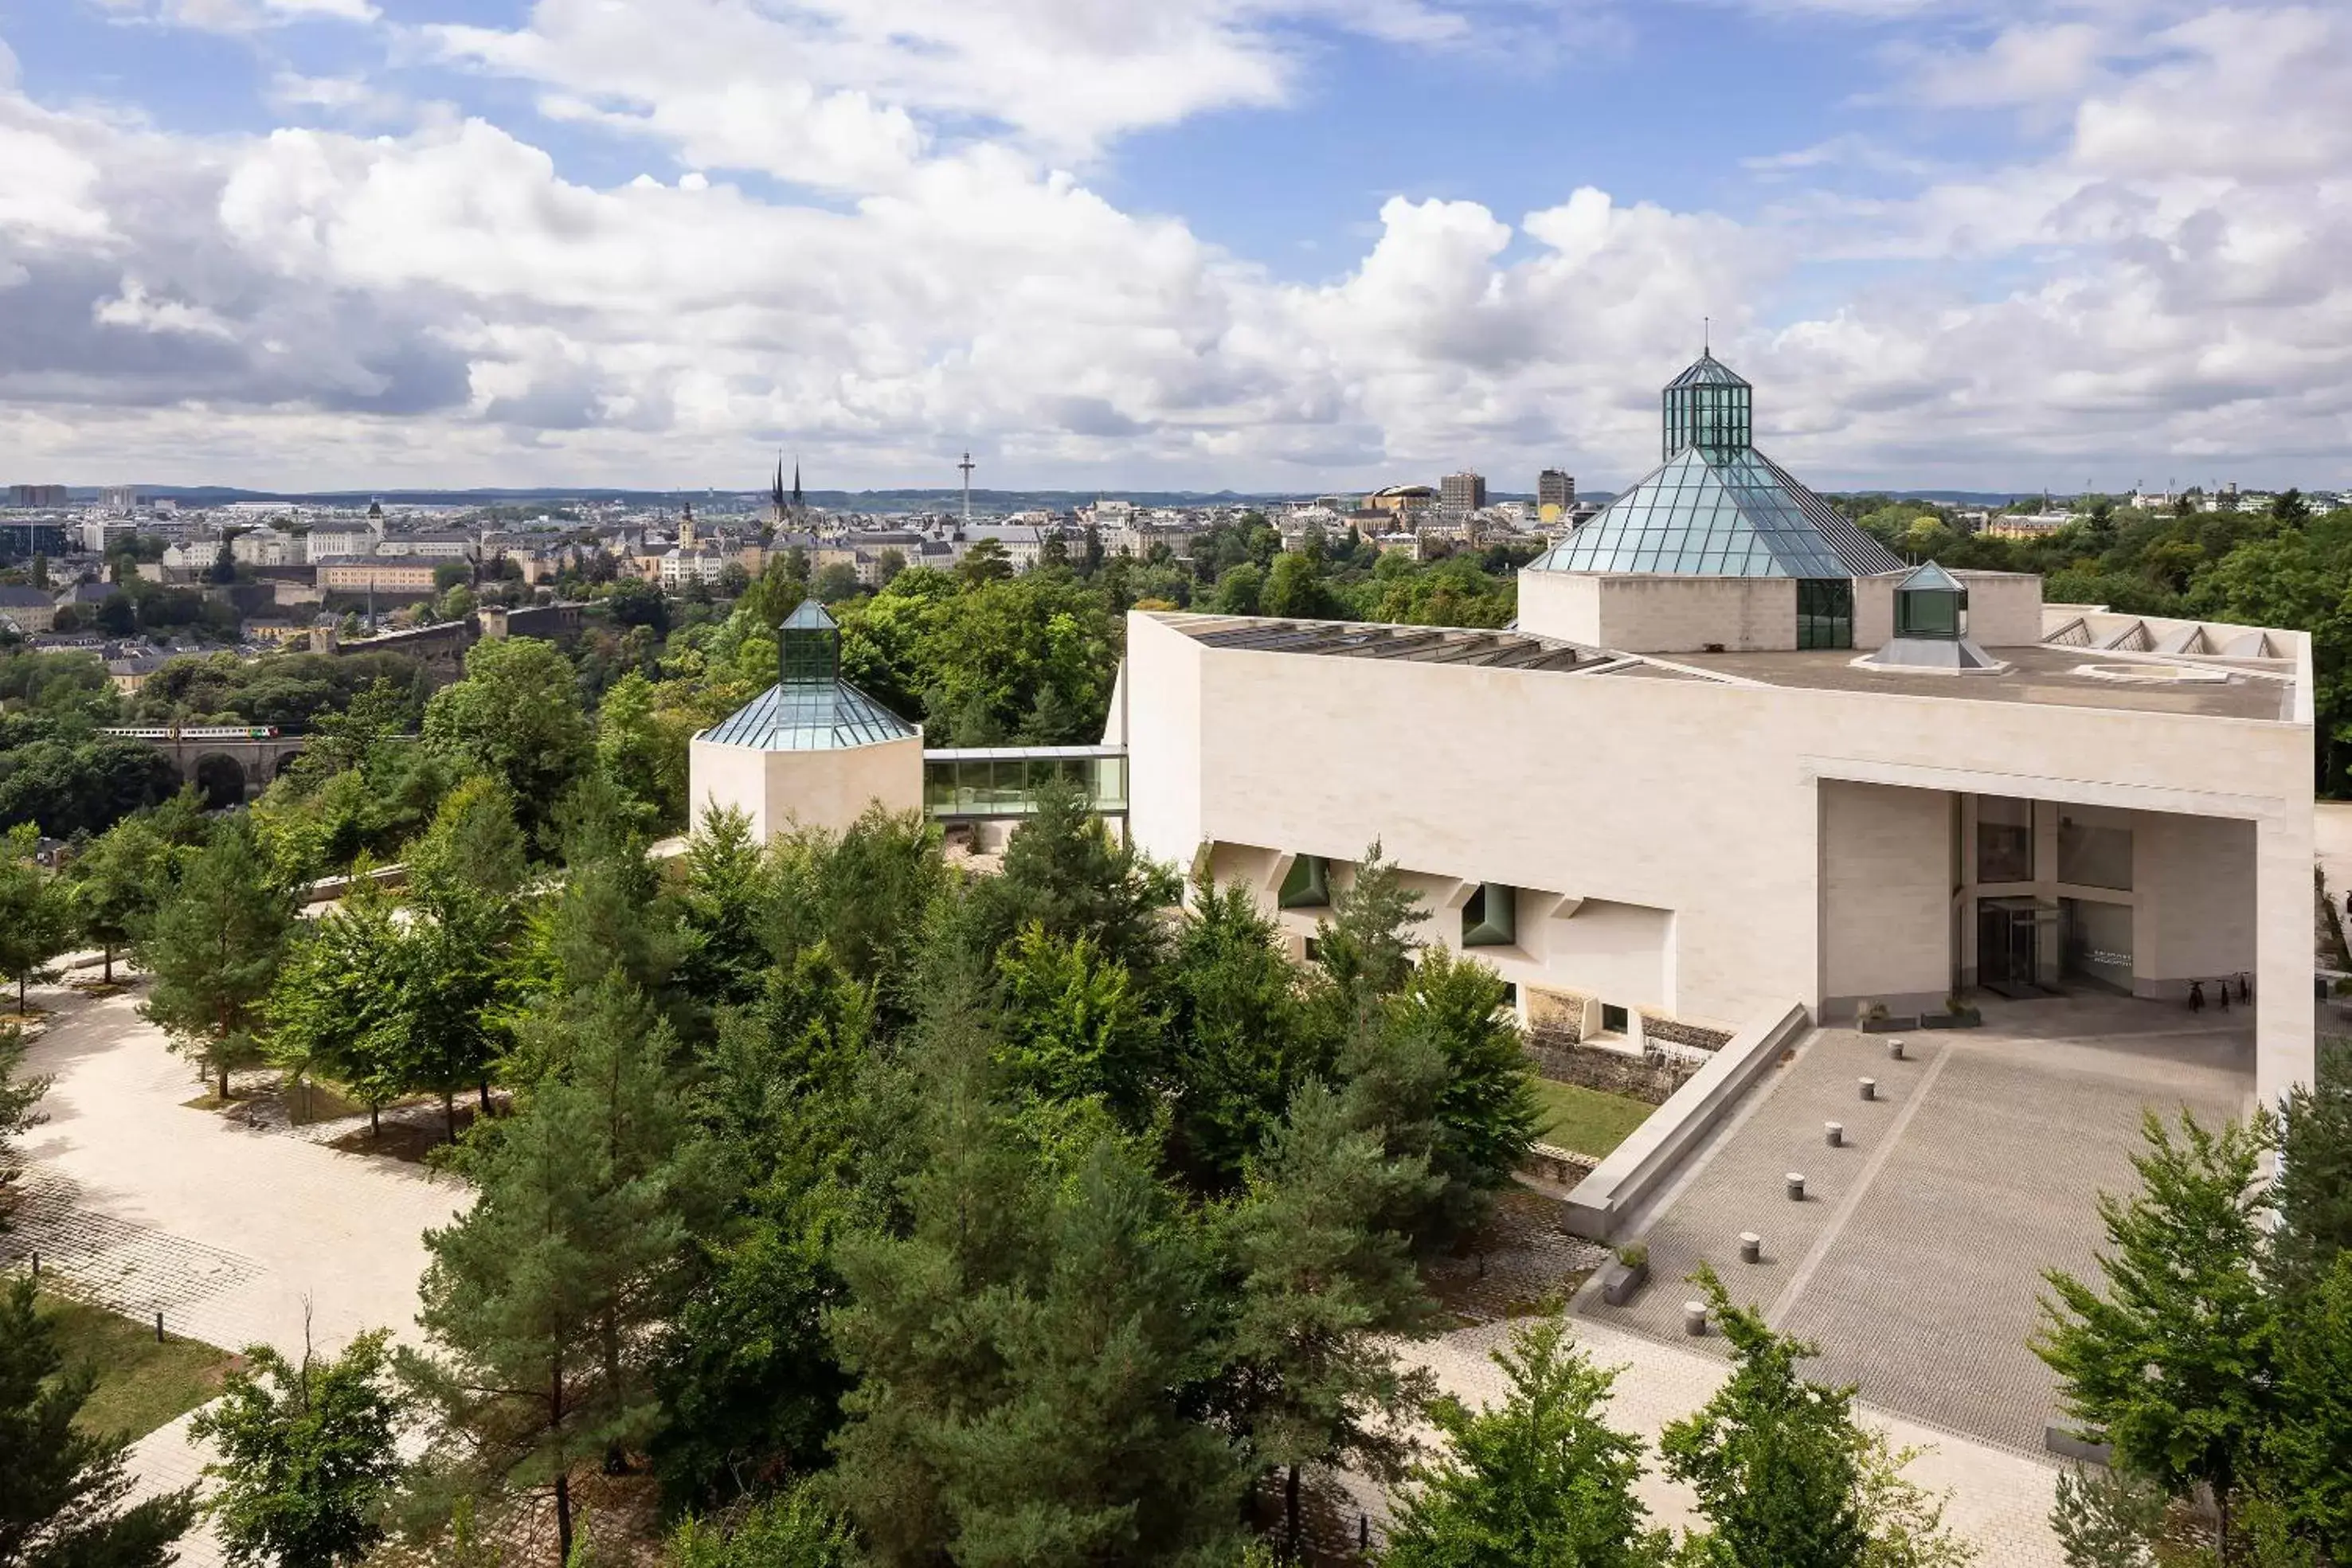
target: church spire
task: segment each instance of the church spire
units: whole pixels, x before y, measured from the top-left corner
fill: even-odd
[[[795,516],[800,515],[804,509],[804,499],[802,486],[800,465],[795,458],[791,496],[791,504]]]

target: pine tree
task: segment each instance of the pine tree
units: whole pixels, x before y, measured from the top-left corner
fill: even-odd
[[[426,905],[438,907],[465,897],[503,903],[519,895],[528,876],[528,846],[515,820],[513,800],[502,784],[494,778],[478,774],[459,783],[439,804],[430,827],[408,846],[404,857],[410,870],[409,884]]]
[[[2263,1197],[2256,1182],[2263,1148],[2259,1135],[2236,1123],[2210,1132],[2184,1112],[2177,1140],[2151,1113],[2145,1119],[2146,1149],[2133,1158],[2142,1190],[2126,1201],[2102,1193],[2098,1209],[2109,1246],[2100,1259],[2104,1289],[2053,1270],[2035,1351],[2056,1372],[2063,1407],[2106,1437],[2119,1469],[2150,1479],[2176,1498],[2200,1485],[2212,1490],[2226,1543],[2237,1491],[2252,1469],[2261,1436],[2273,1419],[2277,1323],[2274,1304],[2263,1289],[2258,1265],[2263,1252]]]
[[[2269,1196],[2278,1221],[2272,1236],[2267,1271],[2282,1289],[2293,1293],[2311,1287],[2328,1273],[2337,1254],[2352,1249],[2352,1047],[2327,1041],[2315,1084],[2298,1085],[2287,1095],[2279,1122],[2279,1156]]]
[[[1415,931],[1423,919],[1421,894],[1403,884],[1398,866],[1383,858],[1381,845],[1376,840],[1355,867],[1351,882],[1332,895],[1332,917],[1318,923],[1318,964],[1347,1002],[1349,1015],[1360,1018],[1369,1012],[1372,1001],[1402,990],[1411,974],[1416,947]]]
[[[1491,967],[1433,945],[1400,991],[1381,1001],[1371,1028],[1343,1052],[1339,1066],[1350,1113],[1359,1126],[1380,1133],[1390,1154],[1423,1157],[1441,1185],[1427,1206],[1394,1220],[1425,1248],[1447,1245],[1484,1218],[1494,1193],[1507,1186],[1531,1145],[1538,1118],[1528,1063],[1516,1025],[1504,1011],[1505,985]]]
[[[1082,936],[1073,941],[1052,937],[1035,922],[1016,935],[999,957],[1003,996],[1001,1017],[1009,1081],[1015,1089],[1054,1102],[1097,1096],[1131,1130],[1138,1130],[1151,1113],[1161,1021],[1138,998],[1125,967],[1106,959],[1093,940]]]
[[[1376,1479],[1393,1482],[1411,1452],[1410,1420],[1432,1388],[1427,1372],[1402,1368],[1391,1342],[1428,1332],[1431,1310],[1400,1236],[1379,1228],[1378,1217],[1425,1199],[1433,1186],[1421,1161],[1390,1159],[1375,1136],[1350,1126],[1337,1095],[1311,1082],[1296,1094],[1284,1125],[1264,1155],[1250,1162],[1246,1195],[1231,1218],[1229,1247],[1242,1282],[1231,1335],[1234,1403],[1257,1464],[1284,1472],[1287,1553],[1297,1554],[1302,1474],[1308,1466],[1347,1464]]]
[[[420,1321],[440,1353],[436,1358],[402,1354],[403,1378],[435,1407],[456,1442],[436,1466],[446,1481],[477,1492],[513,1484],[547,1488],[554,1502],[560,1563],[573,1547],[570,1469],[593,1457],[613,1463],[643,1446],[658,1419],[646,1369],[652,1327],[678,1300],[677,1283],[705,1204],[705,1160],[667,1072],[676,1045],[665,1028],[646,1028],[642,1000],[614,979],[578,1022],[581,1036],[564,1073],[542,1082],[521,1113],[469,1136],[461,1165],[480,1189],[477,1204],[450,1227],[430,1232]]]
[[[711,1005],[740,1006],[755,1000],[769,960],[767,918],[775,894],[761,847],[753,836],[749,819],[739,810],[713,806],[704,814],[684,856],[685,876],[678,901],[683,915],[685,950],[680,967],[681,985]]]
[[[1123,966],[1137,984],[1147,990],[1155,986],[1169,949],[1164,911],[1176,903],[1181,887],[1172,871],[1150,860],[1130,843],[1116,843],[1076,787],[1056,780],[1037,790],[1034,812],[1011,836],[1001,876],[983,880],[972,893],[992,953],[1033,922],[1063,941],[1085,936],[1097,945],[1105,960]]]
[[[289,899],[269,883],[265,867],[242,823],[220,822],[152,920],[137,948],[140,964],[156,977],[141,1014],[164,1030],[175,1048],[217,1076],[220,1097],[227,1098],[230,1071],[260,1060],[257,1034],[294,919]]]
[[[1617,1373],[1593,1365],[1570,1337],[1561,1319],[1546,1318],[1516,1331],[1510,1346],[1491,1354],[1508,1380],[1509,1391],[1501,1406],[1475,1412],[1451,1397],[1434,1401],[1430,1415],[1449,1446],[1438,1462],[1416,1469],[1379,1560],[1381,1568],[1660,1568],[1670,1557],[1668,1532],[1643,1529],[1646,1511],[1633,1492],[1642,1470],[1640,1439],[1609,1428],[1602,1416]]]
[[[1730,1568],[1864,1568],[1871,1542],[1858,1496],[1863,1481],[1862,1444],[1848,1410],[1854,1391],[1816,1384],[1801,1376],[1798,1364],[1818,1353],[1810,1343],[1773,1333],[1756,1311],[1733,1304],[1713,1271],[1703,1264],[1695,1276],[1733,1354],[1733,1375],[1697,1413],[1667,1425],[1660,1439],[1665,1474],[1693,1489],[1709,1528],[1696,1561]]]
[[[327,1568],[361,1560],[384,1534],[384,1507],[401,1469],[395,1447],[395,1412],[386,1378],[388,1331],[358,1335],[338,1358],[316,1363],[307,1348],[299,1366],[266,1344],[247,1347],[246,1367],[231,1375],[218,1402],[202,1408],[190,1427],[192,1439],[215,1445],[221,1457],[205,1470],[220,1485],[206,1503],[230,1562],[247,1568]]]
[[[73,1424],[96,1386],[94,1368],[67,1368],[50,1322],[39,1312],[31,1278],[22,1275],[0,1288],[0,1568],[163,1568],[174,1557],[173,1544],[194,1521],[194,1488],[122,1506],[133,1484],[123,1465],[128,1438],[82,1433]]]
[[[2340,1251],[2319,1280],[2297,1291],[2289,1309],[2281,1312],[2277,1423],[2263,1442],[2262,1463],[2266,1491],[2295,1531],[2324,1548],[2331,1563],[2352,1562],[2352,1251]]]
[[[1205,878],[1197,885],[1171,970],[1171,988],[1176,1017],[1172,1026],[1177,1156],[1196,1184],[1213,1192],[1237,1186],[1247,1159],[1263,1149],[1300,1083],[1330,1069],[1329,1055],[1308,1026],[1299,998],[1297,969],[1278,945],[1279,933],[1244,886],[1219,887]]]
[[[926,1019],[911,1071],[929,1086],[919,1162],[906,1191],[907,1234],[850,1237],[837,1253],[852,1301],[834,1316],[832,1336],[856,1381],[832,1484],[877,1563],[1010,1565],[1229,1562],[1241,1476],[1223,1438],[1185,1415],[1179,1398],[1213,1372],[1206,1260],[1200,1240],[1152,1178],[1146,1153],[1092,1115],[1068,1117],[1045,1136],[999,1098],[974,998]]]

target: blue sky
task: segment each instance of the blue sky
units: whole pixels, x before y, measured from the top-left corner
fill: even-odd
[[[2331,260],[2352,236],[2352,30],[2337,7],[2207,7],[2168,0],[0,0],[0,415],[21,478],[309,485],[739,482],[781,443],[825,484],[951,483],[942,461],[969,444],[1002,484],[1320,489],[1478,467],[1512,490],[1554,462],[1604,487],[1637,477],[1654,448],[1654,394],[1714,318],[1716,347],[1759,384],[1759,443],[1820,482],[2008,488],[2202,481],[2347,485],[2352,292]]]

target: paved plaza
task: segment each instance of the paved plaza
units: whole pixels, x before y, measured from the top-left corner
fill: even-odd
[[[168,1330],[232,1350],[260,1342],[299,1357],[307,1315],[317,1348],[334,1351],[359,1332],[382,1325],[414,1340],[417,1281],[426,1262],[421,1233],[448,1221],[468,1195],[460,1183],[388,1160],[337,1153],[300,1136],[256,1129],[184,1103],[205,1091],[185,1061],[169,1052],[161,1032],[137,1017],[138,992],[94,1000],[65,988],[36,988],[35,999],[54,1016],[28,1053],[27,1072],[55,1079],[41,1108],[49,1119],[25,1137],[26,1203],[0,1250],[11,1261],[37,1249],[46,1276],[142,1320],[163,1311]],[[142,1495],[193,1482],[204,1460],[186,1442],[184,1416],[142,1439],[131,1457]],[[181,1545],[185,1568],[211,1568],[219,1553],[202,1524]]]
[[[1723,1342],[1682,1337],[1683,1280],[1702,1260],[1714,1265],[1736,1298],[1760,1305],[1775,1325],[1822,1343],[1816,1376],[1857,1385],[1864,1401],[1886,1412],[2039,1460],[2046,1425],[2060,1418],[2049,1370],[2028,1349],[2046,1267],[2089,1274],[2095,1268],[2097,1193],[2131,1191],[2144,1108],[2172,1117],[2184,1106],[2210,1125],[2246,1113],[2252,1091],[2251,1012],[2190,1014],[2174,1005],[2078,996],[2032,1003],[1988,1002],[1983,1029],[1906,1034],[1907,1061],[1888,1060],[1885,1037],[1822,1030],[1763,1082],[1629,1237],[1649,1245],[1653,1283],[1622,1310],[1586,1296],[1577,1310],[1590,1323],[1721,1357]],[[1740,1232],[1764,1238],[1761,1264],[1739,1261]],[[1785,1197],[1789,1172],[1806,1176],[1805,1201]],[[1844,1124],[1845,1147],[1826,1146],[1827,1121]],[[1877,1080],[1877,1101],[1858,1098],[1863,1076]]]

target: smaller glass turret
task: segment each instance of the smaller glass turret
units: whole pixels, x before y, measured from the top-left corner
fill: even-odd
[[[1669,459],[1691,446],[1710,454],[1736,453],[1751,447],[1753,434],[1751,385],[1706,351],[1663,390],[1663,459]]]
[[[779,630],[781,682],[788,686],[833,685],[839,674],[839,632],[837,623],[814,598],[805,600],[782,622]]]

